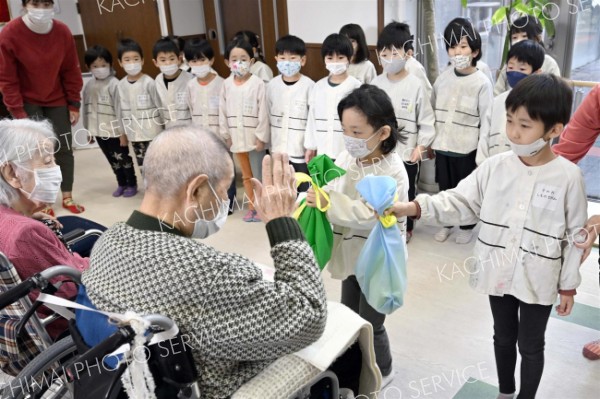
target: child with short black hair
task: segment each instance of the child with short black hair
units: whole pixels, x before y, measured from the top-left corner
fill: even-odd
[[[260,40],[259,42],[260,37],[252,31],[244,30],[236,33],[234,39],[241,39],[247,41],[252,47],[252,56],[255,60],[251,67],[250,72],[254,75],[262,79],[266,84],[274,77],[273,72],[269,66],[265,62],[261,49]]]
[[[220,94],[224,79],[217,74],[212,68],[214,61],[214,51],[209,42],[203,39],[191,39],[186,44],[184,50],[186,58],[191,69],[191,73],[196,78],[189,81],[187,87],[187,100],[191,114],[192,123],[214,132],[218,132],[219,128],[219,104]]]
[[[124,39],[118,42],[117,48],[118,52],[119,64],[127,74],[119,83],[117,89],[117,95],[116,112],[119,123],[121,146],[125,147],[131,142],[139,166],[142,167],[145,154],[150,143],[164,128],[164,122],[160,110],[160,100],[158,96],[154,79],[142,72],[144,61],[142,47],[132,39]]]
[[[489,128],[487,130],[481,129],[476,159],[477,166],[491,156],[510,150],[510,145],[506,133],[506,111],[505,102],[510,92],[510,90],[496,96],[486,116],[488,122],[484,125]],[[511,88],[516,86],[519,81],[534,73],[540,73],[544,58],[545,53],[542,47],[536,42],[530,40],[526,40],[517,43],[510,48],[507,58],[507,77]]]
[[[369,59],[369,51],[364,32],[360,25],[354,24],[348,24],[341,27],[339,34],[347,36],[350,40],[353,48],[353,52],[348,69],[349,75],[354,77],[362,83],[370,83],[377,75],[375,67]]]
[[[452,189],[476,168],[475,158],[480,132],[488,129],[486,115],[493,100],[491,82],[476,66],[481,57],[481,37],[468,19],[456,18],[449,23],[444,32],[445,45],[453,67],[444,71],[435,82],[432,100],[436,119],[436,136],[431,147],[436,153],[436,180],[441,191]],[[461,226],[455,241],[460,244],[466,244],[470,242],[475,224]],[[444,242],[452,232],[452,226],[445,226],[434,235],[435,241]]]
[[[253,53],[253,48],[246,40],[236,39],[227,45],[225,52],[225,61],[232,73],[223,83],[220,96],[219,113],[220,135],[226,142],[231,151],[235,154],[241,167],[246,197],[250,208],[242,220],[246,222],[259,222],[260,220],[253,204],[254,200],[254,194],[251,180],[254,176],[259,180],[262,176],[262,160],[266,154],[266,150],[270,142],[270,131],[268,109],[266,99],[266,90],[264,82],[250,72],[251,66],[254,62]]]
[[[87,49],[84,56],[84,61],[94,78],[86,83],[83,91],[82,120],[84,126],[91,135],[97,137],[96,141],[104,154],[117,178],[118,188],[112,193],[113,197],[131,197],[137,193],[137,181],[132,159],[129,154],[128,146],[123,147],[120,143],[119,132],[114,129],[116,117],[115,105],[117,101],[117,88],[119,81],[114,75],[112,68],[112,54],[104,47],[97,45]]]
[[[326,69],[330,72],[330,76],[320,79],[315,85],[309,98],[309,111],[304,146],[306,150],[305,157],[307,164],[317,153],[329,155],[334,161],[344,148],[343,132],[337,111],[337,106],[341,100],[352,91],[361,85],[360,81],[349,75],[348,70],[349,63],[354,51],[350,39],[346,36],[335,33],[328,36],[323,43],[321,50],[321,55],[324,61]]]
[[[407,46],[411,39],[408,31],[404,29],[398,29],[398,25],[392,23],[384,28],[378,39],[377,46],[378,54],[384,72],[373,80],[372,84],[381,88],[390,96],[393,104],[398,122],[407,138],[407,143],[398,145],[396,150],[402,159],[407,172],[409,185],[409,201],[415,198],[421,160],[426,157],[427,149],[435,139],[435,120],[433,110],[425,88],[419,78],[409,73],[405,67],[408,59]],[[414,223],[410,219],[407,224],[407,242],[411,239]]]
[[[287,153],[295,171],[309,174],[305,158],[304,140],[309,110],[309,98],[314,85],[314,81],[301,73],[301,68],[306,64],[306,48],[303,40],[295,36],[287,35],[278,40],[275,45],[277,66],[280,75],[271,80],[267,86],[267,103],[270,115],[271,137],[271,152],[276,153]],[[304,192],[307,187],[301,185]]]
[[[538,19],[529,15],[524,15],[511,23],[510,30],[510,34],[511,46],[523,40],[530,40],[534,41],[544,48],[544,44],[542,40],[543,27]],[[494,95],[498,95],[510,89],[506,73],[507,71],[507,65],[504,65],[497,78],[494,88]],[[544,61],[541,69],[541,73],[550,73],[560,77],[561,75],[560,69],[556,61],[549,55],[545,53]]]
[[[468,272],[471,286],[478,292],[488,294],[494,323],[494,346],[501,398],[511,399],[515,396],[515,370],[517,358],[517,346],[522,357],[519,398],[534,398],[543,373],[545,333],[549,317],[556,299],[560,295],[560,303],[556,308],[559,316],[566,316],[571,312],[577,288],[581,281],[579,269],[583,252],[573,244],[574,237],[587,222],[587,201],[583,178],[579,168],[564,158],[554,155],[550,147],[552,139],[558,137],[569,120],[573,95],[571,87],[561,78],[548,74],[535,74],[525,78],[511,91],[506,100],[507,120],[507,133],[512,150],[489,158],[455,188],[432,196],[420,195],[410,203],[397,202],[385,213],[393,213],[398,217],[407,216],[438,224],[471,224],[481,220],[482,226],[474,249],[475,261]]]
[[[391,99],[383,90],[373,85],[364,84],[350,93],[338,103],[337,112],[343,126],[343,138],[345,150],[341,151],[335,164],[348,172],[324,187],[330,198],[330,207],[326,214],[328,219],[333,224],[334,237],[331,259],[327,265],[327,269],[331,274],[332,278],[342,280],[341,302],[373,325],[375,358],[383,377],[382,388],[394,378],[392,359],[388,337],[384,324],[386,316],[373,308],[367,301],[357,281],[355,274],[356,263],[368,236],[379,220],[372,208],[365,202],[355,186],[367,175],[390,176],[396,180],[398,198],[408,201],[408,186],[407,175],[400,157],[395,150],[398,143],[403,143],[407,139],[400,133]],[[306,205],[312,207],[317,207],[316,194],[311,187],[307,192]],[[406,217],[398,219],[400,229],[404,234]],[[329,205],[322,196],[319,201],[323,207]]]
[[[191,117],[187,99],[186,89],[189,82],[194,77],[191,73],[184,71],[180,68],[183,61],[183,55],[178,45],[178,41],[171,37],[165,37],[158,40],[153,47],[153,61],[155,66],[161,71],[156,77],[156,88],[160,101],[162,115],[165,122],[165,128],[174,127],[191,123]]]

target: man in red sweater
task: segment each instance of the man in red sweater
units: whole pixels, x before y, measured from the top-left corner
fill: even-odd
[[[76,124],[79,118],[80,95],[83,84],[75,43],[68,26],[54,19],[53,0],[21,0],[27,12],[24,16],[14,19],[5,26],[0,33],[0,89],[5,104],[13,118],[50,119],[56,136],[55,147],[55,159],[60,168],[63,178],[61,189],[63,196],[63,207],[74,213],[82,213],[85,209],[73,201],[72,192],[74,169],[71,126]],[[53,213],[50,207],[47,213]]]
[[[600,85],[597,85],[586,97],[582,103],[577,109],[566,128],[561,135],[559,143],[551,148],[555,153],[564,157],[575,163],[579,162],[588,152],[592,147],[600,134]],[[595,215],[590,218],[585,226],[588,231],[588,239],[585,243],[576,245],[586,250],[584,257],[588,256],[590,250],[598,235],[598,230],[600,230],[600,215]],[[600,340],[596,340],[584,346],[583,352],[584,356],[591,360],[596,360],[600,359]]]

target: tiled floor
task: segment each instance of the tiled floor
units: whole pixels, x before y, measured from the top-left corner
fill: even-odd
[[[397,375],[391,386],[377,396],[381,399],[430,398],[435,399],[458,398],[495,399],[497,383],[492,342],[492,320],[487,298],[470,290],[463,262],[471,255],[472,244],[462,246],[452,243],[453,236],[445,243],[436,243],[431,236],[437,228],[417,225],[413,239],[409,245],[409,284],[404,306],[387,319],[386,324],[390,338]],[[597,248],[581,268],[583,281],[576,298],[577,302],[588,305],[578,319],[589,320],[588,327],[557,317],[551,318],[547,331],[546,366],[538,397],[542,399],[590,399],[598,397],[600,390],[600,361],[590,362],[581,355],[582,346],[591,340],[600,339],[600,325]],[[130,199],[113,199],[111,194],[116,184],[108,165],[98,149],[76,151],[76,169],[75,198],[88,208],[83,216],[107,225],[124,220],[141,202],[142,194]],[[231,216],[221,232],[209,238],[205,242],[223,251],[237,252],[263,264],[271,264],[268,240],[262,223],[243,223],[241,211]],[[330,278],[326,270],[323,275],[329,299],[338,300],[340,295],[340,283]]]

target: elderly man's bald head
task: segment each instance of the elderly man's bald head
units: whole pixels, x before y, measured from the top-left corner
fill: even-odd
[[[191,126],[177,127],[165,130],[154,139],[148,149],[144,161],[144,183],[146,191],[158,196],[167,197],[173,197],[193,178],[201,174],[207,174],[210,185],[214,187],[224,179],[230,179],[233,171],[233,163],[228,150],[224,142],[212,133],[196,126]]]

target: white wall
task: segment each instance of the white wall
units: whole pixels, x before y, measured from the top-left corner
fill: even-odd
[[[411,33],[415,34],[417,27],[417,14],[418,0],[388,0],[384,2],[384,24],[387,24],[393,21],[407,23],[410,27]]]
[[[201,34],[205,34],[206,32],[202,0],[176,0],[174,1],[170,1],[172,25],[173,29],[173,34],[179,36],[187,36]]]
[[[70,29],[73,35],[83,35],[83,30],[81,20],[76,7],[76,0],[55,0],[55,6],[59,12],[58,12],[54,18],[66,24]],[[22,2],[21,0],[9,0],[10,12],[13,19],[22,15],[23,11]]]
[[[350,23],[359,24],[365,32],[368,45],[375,45],[377,41],[377,0],[287,0],[289,33],[299,37],[308,43],[322,43],[329,34],[338,32],[343,25]]]

